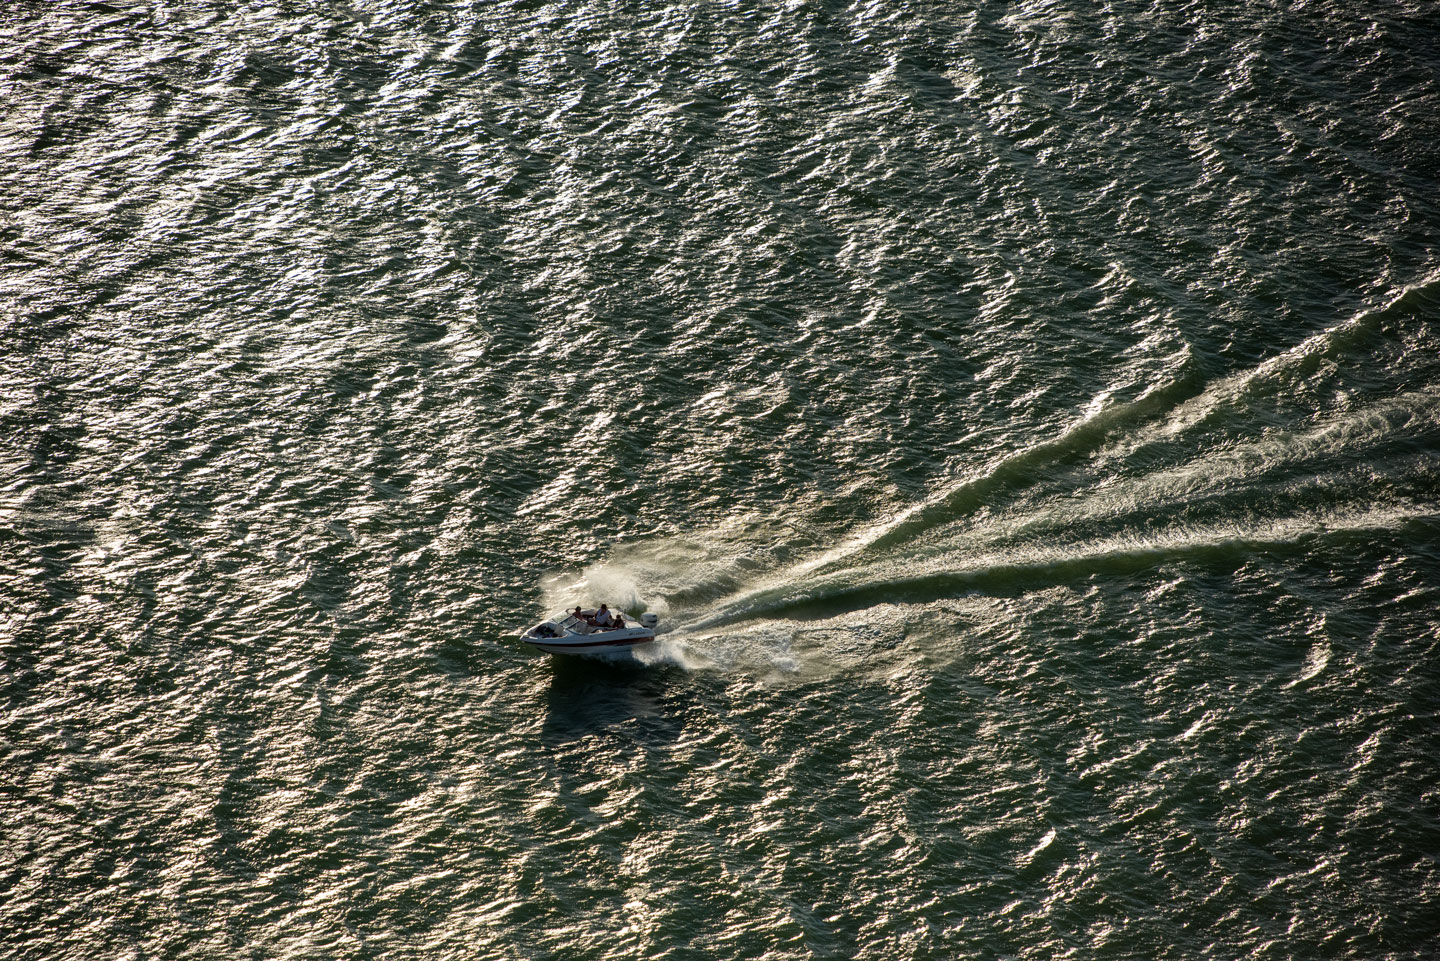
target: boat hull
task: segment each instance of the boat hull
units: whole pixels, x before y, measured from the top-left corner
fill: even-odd
[[[533,648],[550,654],[606,657],[624,653],[653,642],[655,635],[653,631],[628,629],[609,632],[597,632],[586,635],[570,634],[560,637],[545,638],[527,634],[521,637],[522,641]]]

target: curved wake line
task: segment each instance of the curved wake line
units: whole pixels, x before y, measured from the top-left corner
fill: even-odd
[[[962,479],[895,517],[855,536],[842,545],[791,569],[797,575],[822,569],[854,555],[891,546],[982,506],[998,491],[1025,486],[1037,467],[1064,462],[1095,450],[1118,429],[1165,418],[1148,430],[1138,429],[1124,449],[1129,454],[1153,442],[1173,439],[1176,435],[1206,423],[1219,412],[1251,395],[1262,385],[1278,377],[1307,376],[1338,352],[1351,348],[1386,321],[1405,311],[1440,305],[1440,273],[1407,287],[1385,305],[1360,312],[1347,320],[1319,332],[1254,367],[1204,387],[1189,355],[1177,376],[1146,391],[1136,399],[1100,409],[1069,426],[1057,436],[1003,458],[975,476]]]
[[[855,583],[835,583],[843,574],[807,588],[762,587],[736,598],[716,614],[677,629],[677,633],[701,632],[751,620],[780,619],[812,620],[832,617],[882,604],[927,603],[972,592],[1004,594],[1072,583],[1097,575],[1121,576],[1136,574],[1166,564],[1181,563],[1228,570],[1255,557],[1306,550],[1316,545],[1340,546],[1384,532],[1394,532],[1412,525],[1435,526],[1440,523],[1440,512],[1396,509],[1351,515],[1298,516],[1247,526],[1226,524],[1184,530],[1173,535],[1144,538],[1115,537],[1089,543],[981,555],[962,567],[937,569],[894,576],[864,576]]]
[[[1136,448],[1160,436],[1170,437],[1204,423],[1225,407],[1253,393],[1266,383],[1284,376],[1288,381],[1313,374],[1325,360],[1336,359],[1345,351],[1352,349],[1386,322],[1407,311],[1440,306],[1440,273],[1405,288],[1388,303],[1360,312],[1353,317],[1316,333],[1288,349],[1246,371],[1222,379],[1198,395],[1179,405],[1157,432],[1148,432],[1137,438]]]
[[[654,595],[663,615],[670,605],[693,612],[694,621],[671,620],[680,635],[753,619],[827,616],[894,601],[926,602],[969,592],[1005,593],[1072,582],[1099,574],[1135,574],[1168,562],[1222,565],[1296,547],[1432,519],[1427,505],[1393,489],[1384,507],[1348,514],[1343,503],[1317,504],[1339,484],[1352,494],[1365,477],[1327,473],[1331,453],[1367,444],[1367,465],[1376,466],[1385,459],[1424,457],[1425,437],[1438,421],[1437,395],[1427,390],[1407,392],[1361,408],[1342,407],[1291,432],[1268,432],[1208,449],[1194,444],[1188,460],[1161,470],[1107,472],[1151,445],[1161,444],[1168,462],[1177,436],[1264,392],[1284,391],[1323,366],[1354,354],[1376,333],[1389,337],[1394,324],[1440,304],[1440,273],[1373,309],[1362,311],[1250,369],[1204,385],[1189,354],[1169,368],[1169,377],[1133,400],[1097,409],[1050,439],[996,460],[981,472],[959,480],[885,522],[863,529],[828,549],[762,573],[752,563],[723,566],[698,584],[688,575],[710,553],[702,548],[644,558],[638,567],[621,563],[587,568],[584,578],[567,580],[566,593],[582,588],[612,598]],[[1068,465],[1116,482],[1093,487],[1068,474],[1054,504],[1039,501],[1021,514],[997,519],[1003,539],[988,521],[959,540],[925,536],[995,504],[1009,504],[1059,478],[1052,469]],[[1127,535],[1123,532],[1090,536],[1074,529],[1100,520],[1129,525],[1128,514],[1153,522],[1155,508],[1185,507],[1173,526]],[[1225,498],[1245,497],[1261,477],[1270,477],[1271,493],[1294,502],[1274,520]],[[662,581],[680,576],[689,586],[641,591],[659,570]],[[1237,518],[1196,516],[1197,499]],[[1308,483],[1309,509],[1299,508],[1295,486]]]
[[[796,567],[795,573],[803,573],[823,568],[849,556],[894,545],[958,516],[969,513],[986,504],[997,491],[1022,485],[1038,466],[1062,462],[1098,445],[1118,426],[1147,418],[1174,406],[1176,395],[1185,395],[1195,374],[1192,364],[1186,364],[1183,373],[1175,380],[1152,389],[1133,401],[1102,409],[1067,428],[1058,436],[1003,458],[978,475],[964,479],[886,522],[860,534],[834,550]]]

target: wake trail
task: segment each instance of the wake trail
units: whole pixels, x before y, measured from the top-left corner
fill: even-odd
[[[1236,565],[1253,556],[1353,540],[1414,524],[1433,525],[1434,443],[1440,436],[1440,393],[1429,387],[1389,395],[1366,406],[1339,406],[1279,428],[1246,406],[1259,397],[1305,386],[1324,365],[1352,357],[1373,336],[1440,305],[1440,274],[1325,330],[1250,368],[1206,385],[1188,354],[1166,379],[1131,401],[1097,408],[1050,439],[1001,458],[894,516],[803,558],[774,538],[775,523],[750,522],[689,539],[633,545],[556,588],[556,594],[585,589],[662,613],[678,637],[751,620],[823,617],[884,603],[925,602],[969,592],[1003,593],[1083,580],[1099,574],[1132,575],[1166,564]],[[1198,433],[1230,411],[1239,416],[1214,435]],[[1373,481],[1377,469],[1387,481],[1384,503],[1377,505]]]
[[[1099,408],[1064,429],[1059,435],[1002,458],[969,477],[963,477],[895,517],[861,532],[837,547],[795,566],[791,572],[799,577],[862,554],[882,550],[915,539],[938,526],[957,520],[1036,483],[1046,469],[1075,462],[1086,456],[1104,452],[1108,461],[1124,460],[1157,443],[1173,443],[1179,436],[1202,427],[1225,411],[1239,408],[1256,394],[1289,386],[1314,374],[1321,365],[1358,348],[1365,339],[1393,320],[1440,306],[1440,277],[1439,273],[1405,289],[1384,305],[1360,312],[1345,321],[1318,332],[1285,351],[1245,370],[1205,386],[1193,359],[1187,355],[1176,374],[1130,401]]]
[[[1433,536],[1440,531],[1440,512],[1412,505],[1351,514],[1306,515],[1181,529],[1150,536],[1122,534],[1093,541],[1022,548],[971,555],[961,559],[942,558],[914,567],[853,569],[807,584],[762,587],[731,600],[713,613],[677,628],[677,633],[700,634],[747,621],[779,619],[810,620],[828,618],[884,604],[922,604],[974,592],[1006,594],[1083,581],[1097,575],[1130,576],[1170,564],[1184,564],[1214,569],[1232,569],[1258,556],[1275,556],[1306,551],[1317,546],[1333,547],[1369,543],[1377,534],[1392,533],[1419,526]]]

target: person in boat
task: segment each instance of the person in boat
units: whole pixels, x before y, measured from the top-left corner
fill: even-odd
[[[602,603],[596,613],[593,620],[594,624],[600,628],[609,628],[612,623],[612,617],[606,605]]]
[[[618,612],[614,616],[613,625],[614,629],[619,630],[624,629],[626,625],[622,614]]]
[[[572,613],[575,620],[574,630],[582,635],[590,633],[591,629],[591,619],[586,616],[578,605]]]

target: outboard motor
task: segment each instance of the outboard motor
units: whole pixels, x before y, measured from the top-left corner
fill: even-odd
[[[655,613],[649,612],[641,614],[639,619],[642,626],[647,629],[654,630],[658,623],[658,617]]]

